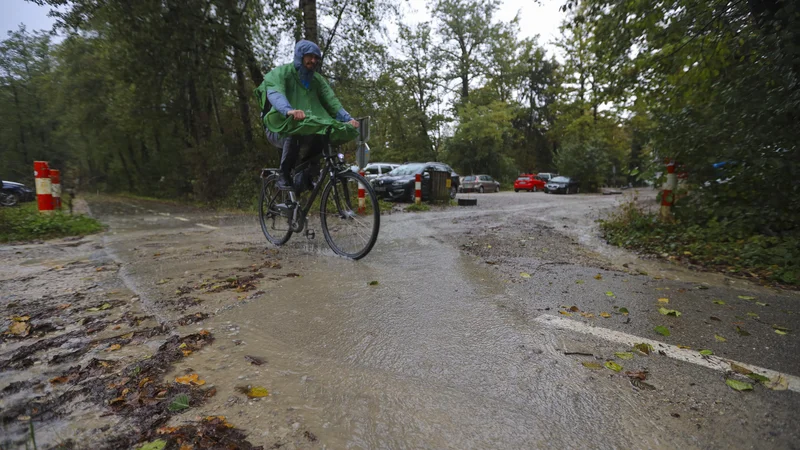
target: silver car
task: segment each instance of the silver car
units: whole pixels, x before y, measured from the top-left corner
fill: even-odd
[[[463,192],[477,192],[481,193],[488,192],[500,192],[500,183],[492,178],[491,176],[482,174],[480,175],[473,175],[464,177],[461,184],[460,189]]]

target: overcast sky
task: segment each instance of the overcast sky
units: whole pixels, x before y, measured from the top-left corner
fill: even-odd
[[[558,28],[565,15],[558,10],[565,0],[542,0],[540,5],[533,0],[505,0],[499,14],[498,19],[505,21],[512,19],[516,13],[520,10],[520,37],[527,37],[540,34],[540,44],[552,49],[548,44],[558,35]],[[16,30],[20,23],[24,23],[29,30],[50,30],[55,20],[47,16],[50,8],[46,6],[41,6],[22,0],[0,0],[0,28],[4,32],[0,38],[5,39],[9,30]],[[409,0],[410,6],[408,15],[404,17],[404,21],[411,22],[423,21],[429,18],[425,6],[428,2],[424,0]]]

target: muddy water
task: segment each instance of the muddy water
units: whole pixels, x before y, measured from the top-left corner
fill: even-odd
[[[577,448],[597,445],[593,436],[611,427],[619,433],[606,439],[609,446],[659,447],[662,437],[658,431],[641,438],[635,430],[658,427],[652,419],[618,411],[632,411],[639,399],[611,385],[600,391],[583,388],[584,378],[567,372],[570,363],[562,354],[563,341],[542,330],[532,329],[502,307],[504,287],[488,272],[454,250],[430,240],[402,243],[403,252],[390,251],[366,264],[321,257],[302,277],[285,281],[262,300],[227,311],[203,323],[217,333],[224,349],[206,350],[190,363],[193,369],[208,374],[214,383],[229,385],[231,381],[268,387],[273,393],[267,400],[240,405],[238,422],[257,437],[285,433],[292,424],[272,424],[263,418],[272,410],[287,411],[330,448],[521,448],[550,447]],[[207,406],[209,415],[224,409],[229,393],[223,391]],[[269,364],[258,367],[249,365],[243,358],[247,354],[265,357]],[[244,341],[234,346],[232,339]]]

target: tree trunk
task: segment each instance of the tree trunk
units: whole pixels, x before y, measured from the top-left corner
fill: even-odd
[[[318,43],[318,32],[317,13],[316,0],[300,0],[299,4],[303,15],[303,30],[304,38],[315,43]]]
[[[18,94],[15,82],[10,83],[13,93],[15,106],[15,110],[17,117],[19,129],[20,136],[20,140],[23,152],[23,162],[26,164],[30,163],[28,153],[27,145],[26,140],[26,136],[24,130],[24,124],[22,120],[21,109],[20,107]]]
[[[244,137],[246,145],[248,148],[253,141],[253,134],[250,113],[249,96],[247,90],[243,71],[241,53],[234,47],[234,58],[236,82],[239,105],[239,111],[244,131]]]
[[[134,186],[132,174],[131,174],[127,163],[121,150],[122,149],[118,150],[118,155],[120,159],[128,181],[129,192],[134,192]]]

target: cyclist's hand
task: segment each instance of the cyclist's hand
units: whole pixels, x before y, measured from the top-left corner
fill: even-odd
[[[359,122],[355,119],[351,119],[348,123],[352,125],[353,127],[358,128],[359,128]]]
[[[294,120],[301,120],[305,119],[305,112],[302,110],[291,110],[287,112],[287,117],[289,116],[293,117]]]

